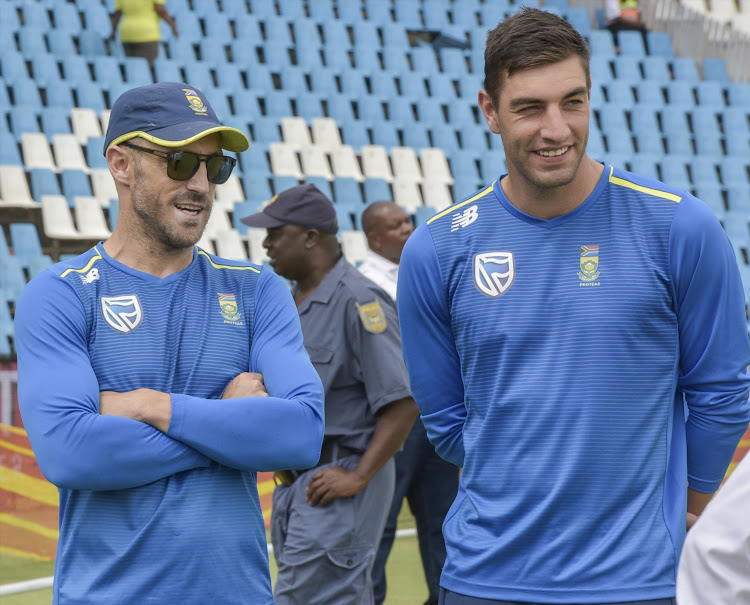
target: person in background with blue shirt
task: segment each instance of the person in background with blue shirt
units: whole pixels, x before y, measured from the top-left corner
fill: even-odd
[[[418,227],[406,243],[399,268],[398,301],[404,353],[414,395],[429,437],[442,457],[463,467],[458,494],[444,525],[447,557],[441,578],[441,605],[517,604],[674,604],[677,567],[686,531],[719,486],[750,416],[748,364],[750,357],[742,284],[731,244],[712,211],[689,192],[597,162],[586,154],[590,115],[589,47],[579,33],[559,16],[526,7],[489,32],[485,52],[485,81],[477,100],[490,130],[501,136],[509,171],[479,192],[439,213]]]
[[[119,219],[111,237],[75,259],[55,265],[29,282],[20,299],[16,315],[19,402],[24,423],[42,473],[60,489],[60,529],[52,603],[77,605],[109,603],[273,604],[264,522],[258,496],[256,471],[312,467],[319,458],[324,426],[323,388],[306,352],[294,303],[285,284],[271,270],[218,258],[196,247],[211,213],[215,188],[229,178],[236,160],[220,150],[247,150],[248,140],[241,131],[221,125],[203,93],[185,83],[160,83],[125,91],[113,105],[103,150],[119,196]]]

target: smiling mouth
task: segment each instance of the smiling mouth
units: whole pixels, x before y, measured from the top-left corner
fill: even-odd
[[[559,156],[567,152],[570,147],[566,146],[556,150],[552,150],[536,151],[535,153],[543,157],[554,157]]]
[[[196,217],[202,213],[203,209],[202,207],[198,207],[179,204],[175,205],[175,207],[182,212],[191,217]]]

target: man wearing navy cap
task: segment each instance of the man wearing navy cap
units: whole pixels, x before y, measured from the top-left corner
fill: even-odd
[[[119,220],[111,237],[77,258],[55,265],[28,283],[16,312],[20,408],[41,472],[60,489],[60,533],[55,572],[53,604],[168,603],[273,604],[265,532],[257,488],[256,471],[310,467],[318,460],[324,427],[322,384],[306,353],[294,303],[284,283],[269,270],[216,257],[196,247],[211,212],[215,187],[228,179],[236,161],[221,150],[244,151],[249,141],[241,131],[221,125],[202,92],[183,83],[160,83],[126,91],[113,105],[103,150],[119,196]]]
[[[240,220],[248,225],[268,229],[264,244],[274,271],[294,282],[293,294],[301,321],[305,347],[324,384],[326,409],[325,436],[318,466],[305,472],[287,471],[277,473],[278,483],[273,499],[271,536],[279,572],[275,589],[276,605],[371,605],[373,601],[371,570],[393,494],[395,473],[392,457],[404,441],[417,415],[403,360],[395,305],[385,292],[344,260],[336,235],[338,227],[334,205],[314,185],[296,186],[277,195],[262,211]]]

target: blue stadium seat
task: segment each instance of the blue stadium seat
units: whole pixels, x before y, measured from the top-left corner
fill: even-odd
[[[660,162],[660,180],[672,186],[679,187],[690,190],[691,184],[684,157],[680,157],[675,155],[665,155]]]
[[[33,78],[39,86],[46,88],[53,87],[60,83],[62,79],[58,64],[54,57],[49,55],[37,55],[32,57],[30,61]]]
[[[627,130],[614,133],[606,134],[607,142],[607,155],[610,156],[614,154],[618,156],[624,156],[631,157],[635,152],[632,138]]]
[[[440,57],[442,69],[442,72],[455,78],[463,74],[467,71],[468,67],[464,50],[456,48],[447,47],[440,50]]]
[[[88,61],[85,57],[75,54],[70,55],[62,55],[60,63],[62,68],[63,76],[66,82],[75,86],[80,83],[88,83],[92,82],[92,75]]]
[[[379,123],[387,118],[384,111],[384,100],[379,97],[365,95],[356,99],[356,102],[358,119],[368,122]],[[401,109],[403,109],[403,105],[402,103]]]
[[[350,98],[342,95],[336,95],[332,97],[329,97],[327,103],[327,116],[335,119],[340,125],[356,121],[356,119]]]
[[[293,47],[294,45],[290,28],[289,23],[286,19],[276,16],[270,16],[265,19],[265,42],[277,46],[287,48]]]
[[[630,109],[635,102],[634,92],[632,82],[618,79],[607,83],[604,88],[606,90],[607,104],[612,107],[622,107]],[[605,111],[608,109],[605,106]]]
[[[664,154],[664,147],[662,137],[656,132],[635,134],[638,155],[639,154],[645,154],[651,156],[660,156]]]
[[[659,132],[658,116],[655,109],[648,107],[637,107],[631,113],[631,128],[633,133],[637,135],[656,136]]]
[[[105,138],[102,136],[100,137],[89,137],[85,146],[85,153],[87,166],[92,169],[104,169],[108,168],[106,160],[102,152]]]
[[[607,58],[614,58],[616,54],[612,35],[608,30],[605,29],[601,30],[594,30],[591,32],[589,40],[592,54],[592,56],[599,56]]]
[[[750,84],[743,82],[731,82],[727,87],[728,104],[731,106],[736,107],[750,108]]]
[[[54,85],[49,86],[45,88],[47,104],[48,107],[61,107],[69,110],[74,105],[73,87],[63,81]]]
[[[334,3],[330,0],[317,0],[317,1],[309,3],[310,18],[314,21],[323,24],[334,22],[338,22],[334,9]]]
[[[671,60],[674,77],[675,80],[683,80],[692,83],[698,82],[700,78],[696,62],[692,57],[675,57]]]
[[[419,46],[411,49],[410,53],[412,62],[413,70],[429,77],[440,72],[436,53],[431,46]]]
[[[411,147],[415,149],[415,150],[426,147],[430,147],[430,142],[427,127],[424,123],[405,123],[403,130],[403,142],[404,146]]]
[[[600,160],[604,157],[605,151],[604,139],[601,132],[597,129],[590,128],[587,146],[587,154],[596,160]]]
[[[331,186],[331,182],[325,177],[319,176],[305,176],[304,184],[313,184],[329,199],[333,202],[333,195]]]
[[[260,203],[269,201],[273,195],[268,176],[261,174],[252,172],[243,174],[240,178],[247,201],[254,203]]]
[[[441,104],[438,99],[431,97],[425,97],[417,100],[417,110],[418,120],[424,124],[433,125],[437,125],[445,122],[445,116]],[[408,120],[406,123],[408,126]]]
[[[728,83],[730,80],[726,68],[726,64],[722,58],[716,58],[704,57],[702,61],[703,73],[704,80],[718,81],[723,84]]]
[[[649,55],[654,56],[658,56],[666,58],[672,58],[673,56],[671,37],[667,32],[661,32],[649,31],[647,34],[647,39]]]
[[[43,195],[61,195],[60,187],[57,179],[57,175],[51,170],[43,168],[31,168],[29,172],[31,194],[33,199],[39,203]]]
[[[39,109],[43,107],[38,85],[34,81],[27,77],[27,78],[16,80],[9,87],[12,92],[12,98],[15,105],[24,105]]]
[[[748,166],[750,159],[746,157],[727,156],[723,158],[719,159],[718,163],[720,172],[721,182],[724,187],[728,187],[734,185],[746,185],[750,184],[750,174]]]
[[[337,118],[335,118],[340,127],[343,144],[349,145],[358,151],[362,146],[371,144],[367,126],[364,122],[354,120],[350,120],[342,122]]]
[[[637,57],[621,55],[614,58],[613,61],[614,71],[617,79],[621,79],[631,82],[638,82],[642,80],[642,77],[640,61]]]
[[[408,61],[406,49],[402,48],[389,46],[385,46],[382,51],[384,69],[396,72],[402,74],[402,78],[407,77],[411,70]]]
[[[106,108],[105,99],[102,88],[97,82],[80,82],[75,85],[75,92],[77,100],[77,106],[81,107],[90,108],[94,110],[98,115]]]
[[[487,138],[488,131],[486,126],[477,124],[467,124],[461,125],[457,128],[461,150],[475,150],[479,152],[484,152],[491,148]],[[491,137],[496,137],[497,135],[492,134]]]
[[[54,28],[50,32],[54,31],[76,33],[82,29],[82,21],[79,12],[74,4],[60,2],[52,4],[51,8],[52,18],[54,22]]]
[[[47,52],[44,40],[45,33],[49,31],[49,27],[30,26],[26,25],[18,31],[18,40],[19,50],[28,58],[35,56],[46,56]]]
[[[695,152],[693,144],[693,139],[688,131],[678,132],[674,131],[665,133],[664,136],[667,153],[673,156],[692,156]]]
[[[413,29],[417,30],[422,29],[423,23],[419,11],[419,4],[415,2],[410,2],[407,0],[402,0],[394,5],[394,10],[395,22],[405,26],[409,29]]]
[[[701,155],[694,158],[688,163],[692,183],[696,187],[706,185],[719,186],[719,180],[716,162],[716,158]]]
[[[270,195],[263,200],[254,201],[250,200],[235,202],[232,213],[232,227],[239,232],[241,236],[246,237],[249,231],[249,227],[246,224],[242,223],[240,219],[255,213],[261,210],[263,206],[263,201],[266,201],[273,196]],[[267,185],[269,193],[270,194],[270,186]]]
[[[747,131],[743,132],[739,131],[729,130],[725,132],[725,143],[727,156],[728,155],[743,157],[750,157],[750,136]]]
[[[12,133],[0,130],[0,165],[23,166],[23,160],[18,147],[19,142]]]
[[[718,131],[714,133],[701,133],[695,135],[695,150],[696,154],[706,156],[719,157],[724,155],[724,149]]]
[[[217,41],[222,41],[226,42],[232,38],[231,26],[229,20],[225,14],[217,12],[211,12],[203,17],[203,23],[205,27],[205,37],[200,42],[204,42],[212,40]]]
[[[297,94],[309,91],[308,90],[307,84],[304,71],[297,66],[287,65],[282,68],[280,73],[281,87],[286,92]],[[222,70],[218,69],[217,72]]]
[[[281,192],[296,186],[300,184],[295,177],[291,176],[283,176],[273,175],[271,178],[272,187],[274,194],[278,194]]]
[[[4,290],[4,296],[16,304],[26,283],[21,261],[18,257],[12,256],[0,257],[0,290]],[[5,324],[5,331],[12,334],[13,326],[12,322]]]
[[[324,49],[314,49],[306,50],[297,48],[295,52],[296,65],[306,71],[323,66],[328,66],[328,64],[324,59]],[[341,60],[343,65],[351,67],[348,52],[341,52],[337,59]],[[279,62],[280,65],[289,64],[288,60],[287,63]],[[340,63],[336,62],[336,66]]]
[[[715,107],[704,106],[700,106],[690,110],[690,115],[692,127],[692,132],[696,135],[706,135],[704,134],[714,135],[718,138],[720,135],[720,129],[717,110]]]
[[[677,133],[690,133],[690,128],[688,118],[688,114],[684,109],[667,107],[661,111],[661,124],[662,132],[666,134]]]
[[[8,244],[5,234],[4,230],[0,228],[0,257],[6,257],[11,256],[10,250]],[[0,319],[6,318],[10,317],[9,311],[5,305],[5,301],[0,295]]]
[[[692,108],[695,104],[695,100],[693,90],[693,83],[685,80],[675,80],[667,83],[666,88],[668,98],[668,102],[671,107],[678,107],[688,109]]]
[[[256,91],[258,93],[273,89],[274,87],[272,74],[266,66],[258,63],[251,63],[246,66],[246,72],[248,83],[248,89]]]
[[[41,132],[38,117],[41,108],[22,105],[23,106],[17,106],[8,114],[10,122],[10,128],[17,141],[21,142],[21,135],[25,132]]]
[[[53,29],[47,32],[47,42],[49,45],[49,50],[50,54],[61,59],[68,56],[76,54],[76,49],[71,32],[58,29]]]
[[[473,151],[467,150],[455,150],[450,153],[446,152],[451,170],[451,174],[456,180],[460,177],[468,178],[474,181],[481,181],[481,176],[478,164],[479,155]]]
[[[725,214],[726,209],[721,187],[717,184],[701,183],[697,183],[695,186],[695,195],[710,207],[717,216],[721,218]]]
[[[351,208],[355,206],[363,206],[364,200],[358,181],[350,177],[339,177],[334,180],[332,186],[332,198],[336,205],[345,208]]]
[[[661,56],[647,56],[640,60],[644,75],[644,79],[665,82],[669,81],[671,78],[670,68],[665,57]]]
[[[253,141],[265,144],[272,142],[277,142],[281,140],[280,125],[279,118],[275,117],[267,117],[259,116],[252,122],[253,137]]]
[[[400,96],[412,99],[417,99],[421,98],[427,94],[424,78],[419,74],[402,73],[397,76],[398,83],[400,92]]]
[[[40,112],[42,130],[51,142],[52,138],[55,134],[69,134],[72,132],[69,120],[69,109],[61,106],[51,106],[42,108]]]
[[[644,46],[643,35],[638,31],[630,31],[627,30],[618,32],[618,42],[620,49],[621,56],[630,56],[640,59],[646,56],[646,50]]]
[[[338,88],[336,80],[335,72],[325,67],[319,67],[313,69],[309,72],[311,91],[317,94],[325,96],[329,96],[334,94],[338,94]]]
[[[22,259],[43,255],[42,247],[37,229],[35,225],[31,223],[11,223],[9,226],[10,242],[14,251],[14,255]]]
[[[436,209],[430,206],[426,206],[418,206],[415,211],[414,218],[415,226],[418,226],[424,222],[428,220],[437,213]]]
[[[301,92],[292,101],[295,106],[295,116],[302,117],[308,122],[315,118],[324,116],[322,101],[325,97],[313,92]]]
[[[451,76],[443,73],[433,74],[426,79],[426,83],[429,90],[429,96],[434,99],[441,100],[442,102],[446,102],[457,97],[457,93]]]
[[[86,2],[84,9],[80,12],[84,20],[84,28],[90,32],[95,32],[101,36],[111,31],[111,20],[106,6],[99,2]]]
[[[172,81],[177,82],[181,82],[185,79],[180,70],[180,65],[176,60],[159,57],[154,62],[154,66],[155,82],[168,82]]]
[[[260,19],[257,15],[253,14],[242,13],[234,17],[235,28],[237,35],[237,42],[241,42],[246,48],[248,44],[259,44],[263,39],[260,23]],[[234,63],[238,61],[238,57],[236,54],[233,58]],[[227,3],[230,4],[240,4],[238,3]]]
[[[100,31],[94,31],[87,29],[82,31],[78,34],[79,50],[81,55],[90,56],[105,56],[107,52],[104,40],[104,34],[112,29],[109,24],[107,28]]]
[[[26,59],[22,54],[14,50],[9,50],[0,54],[0,71],[6,84],[19,79],[29,79],[30,75],[26,65]]]
[[[192,62],[197,61],[195,42],[199,38],[190,38],[183,34],[177,38],[168,38],[166,46],[168,53],[168,58],[182,65]]]
[[[716,81],[701,81],[696,84],[695,89],[697,98],[699,105],[708,106],[718,109],[724,107],[725,103],[724,95],[721,84]]]
[[[473,109],[474,104],[462,99],[451,100],[447,105],[448,107],[448,122],[457,127],[460,127],[466,124],[477,124],[477,122]]]
[[[367,89],[365,78],[365,73],[357,70],[348,69],[341,72],[339,78],[341,85],[341,92],[353,98],[357,98],[363,95]]]
[[[205,63],[192,61],[194,62],[188,62],[183,65],[183,69],[185,76],[185,82],[191,86],[193,86],[203,91],[211,91],[215,85],[214,77],[210,66]]]
[[[107,87],[113,84],[119,84],[124,82],[120,67],[120,63],[117,58],[110,56],[95,56],[90,60],[94,70],[94,80],[103,87]]]
[[[124,57],[122,63],[124,70],[125,78],[129,86],[133,87],[147,85],[154,82],[148,62],[145,58],[139,57]]]
[[[590,69],[592,80],[601,84],[606,84],[615,78],[611,67],[611,56],[593,55],[590,61]]]
[[[629,130],[626,109],[619,105],[609,105],[605,106],[605,110],[599,112],[599,120],[600,128],[603,134],[629,134]]]
[[[485,34],[487,28],[493,28],[508,15],[513,13],[509,0],[497,0],[492,2],[486,2],[479,7],[479,13],[481,25],[485,27]]]
[[[393,199],[393,195],[389,184],[385,180],[378,178],[366,178],[363,184],[364,198],[364,202],[368,205],[375,201],[388,200]]]
[[[633,172],[643,176],[657,180],[659,180],[659,176],[657,163],[663,152],[658,155],[651,155],[641,154],[640,149],[638,154],[634,155],[631,161],[631,168]]]
[[[399,128],[392,123],[388,122],[376,123],[378,122],[371,122],[371,128],[373,144],[377,145],[381,145],[387,149],[402,145],[399,135]]]
[[[750,185],[732,185],[726,188],[726,198],[728,211],[739,211],[750,212]]]
[[[742,208],[735,210],[730,207],[724,216],[722,224],[727,234],[733,242],[744,244],[750,239],[750,231],[749,227],[750,217],[750,212],[746,209]],[[745,287],[747,293],[747,284]]]
[[[388,71],[373,71],[368,77],[371,94],[377,95],[383,98],[392,99],[398,95],[395,78],[393,73]]]
[[[242,169],[243,175],[250,173],[254,174],[271,175],[271,169],[268,158],[267,151],[267,145],[261,144],[256,144],[249,147],[250,148],[238,156],[238,163]]]
[[[582,6],[570,6],[565,12],[565,20],[578,30],[578,32],[585,38],[590,38],[593,30],[591,23],[591,18],[587,9]]]
[[[435,124],[430,126],[431,140],[431,146],[442,148],[445,152],[448,155],[458,150],[458,141],[455,128],[451,125],[442,123],[444,124]]]
[[[61,171],[62,192],[67,199],[69,207],[74,208],[74,198],[77,196],[91,196],[93,195],[90,181],[87,174],[80,170],[74,170],[69,169]]]
[[[721,110],[723,129],[725,134],[732,132],[745,135],[750,134],[750,108],[746,109],[739,107],[730,106]]]

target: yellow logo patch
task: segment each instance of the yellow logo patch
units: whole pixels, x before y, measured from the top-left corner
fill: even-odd
[[[236,322],[241,319],[241,315],[238,310],[238,306],[235,295],[232,293],[217,293],[219,301],[220,311],[222,318],[231,322]]]
[[[196,113],[207,114],[207,109],[200,98],[195,90],[189,89],[182,89],[190,106]]]
[[[387,323],[385,314],[378,300],[362,305],[357,304],[358,313],[364,327],[367,331],[375,334],[384,332],[387,327]]]

